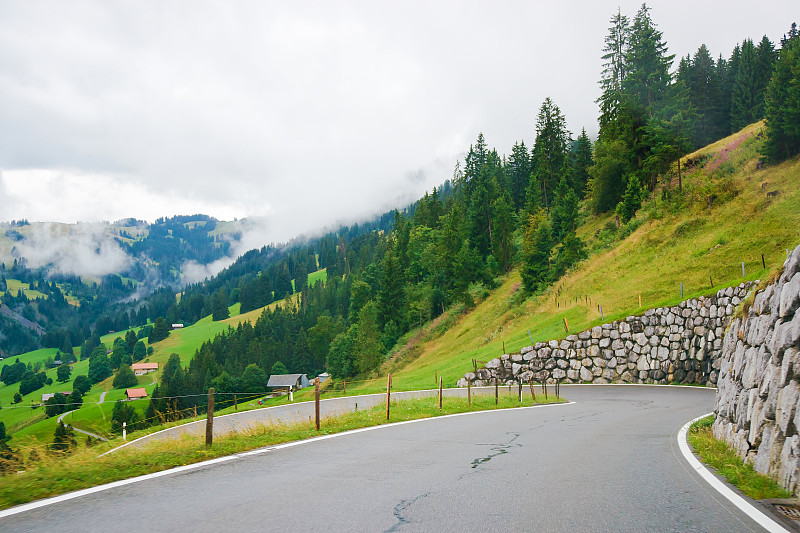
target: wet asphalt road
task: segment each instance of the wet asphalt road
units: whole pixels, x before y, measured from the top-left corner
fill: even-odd
[[[561,394],[575,404],[482,413],[429,420],[343,436],[264,453],[120,487],[0,519],[0,531],[116,532],[121,531],[534,531],[544,533],[580,531],[762,531],[759,527],[691,471],[675,443],[677,432],[686,421],[713,410],[714,390],[693,388],[598,386],[563,386]]]

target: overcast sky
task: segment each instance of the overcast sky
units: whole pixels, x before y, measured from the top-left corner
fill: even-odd
[[[156,217],[203,212],[221,219],[266,216],[263,242],[281,241],[322,226],[365,216],[412,200],[451,177],[455,163],[482,130],[489,145],[506,154],[517,139],[532,145],[537,109],[549,95],[565,114],[570,131],[595,133],[602,42],[617,6],[632,19],[641,2],[534,2],[262,2],[0,1],[0,220],[21,219],[66,222]],[[674,55],[686,55],[705,42],[714,56],[729,56],[734,45],[747,37],[778,40],[797,16],[796,2],[694,1],[650,1],[653,17]]]

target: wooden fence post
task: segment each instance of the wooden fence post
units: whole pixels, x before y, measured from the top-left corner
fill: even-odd
[[[234,394],[234,402],[235,410],[239,411],[238,410],[238,401],[237,396],[238,395]]]
[[[215,390],[212,386],[208,391],[208,398],[207,417],[206,430],[205,443],[207,447],[211,447],[213,440],[213,421],[214,399]]]
[[[443,379],[441,376],[439,379],[439,408],[440,412],[442,410],[443,398]]]
[[[522,385],[521,381],[518,381],[518,400],[520,404],[522,400]]]
[[[391,373],[389,373],[387,377],[387,381],[386,404],[386,419],[388,422],[390,415],[390,397],[391,381],[392,383],[391,377]]]
[[[497,378],[495,378],[495,401],[496,405],[498,404],[499,400],[499,387]]]
[[[318,432],[320,428],[320,397],[319,380],[318,376],[315,380],[315,427]]]
[[[471,381],[468,380],[467,383],[467,391],[468,401],[468,405],[471,406]]]
[[[566,317],[564,317],[563,320],[566,333],[569,333],[569,328],[568,323]]]
[[[764,255],[762,253],[761,256],[762,262],[762,266],[764,269],[766,268]]]
[[[534,390],[534,384],[533,386],[532,376],[529,380],[529,384],[532,397],[532,401],[534,401],[535,403],[536,398]]]

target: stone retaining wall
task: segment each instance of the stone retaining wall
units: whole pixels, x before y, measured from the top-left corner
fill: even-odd
[[[507,354],[486,363],[485,367],[466,374],[458,383],[460,387],[489,385],[497,381],[508,384],[523,381],[577,383],[585,382],[600,383],[620,382],[625,383],[690,383],[716,385],[720,367],[720,357],[725,329],[737,307],[746,296],[754,283],[749,282],[720,290],[713,296],[687,300],[676,306],[650,309],[641,316],[630,316],[623,320],[605,324],[569,336],[562,340],[552,340],[523,348],[520,353]]]
[[[721,372],[715,409],[717,416],[713,429],[715,436],[731,444],[741,458],[753,464],[756,471],[774,477],[788,490],[800,494],[800,434],[800,327],[800,246],[790,254],[777,281],[757,293],[745,317],[734,319],[724,340],[721,361]]]

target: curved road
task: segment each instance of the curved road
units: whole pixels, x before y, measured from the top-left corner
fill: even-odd
[[[236,459],[118,487],[0,519],[0,530],[7,531],[175,531],[308,531],[535,531],[539,532],[604,531],[761,531],[760,527],[712,489],[692,471],[677,449],[676,434],[685,422],[713,409],[714,390],[698,388],[600,386],[564,386],[561,393],[574,404],[481,413],[403,424],[242,456]]]

